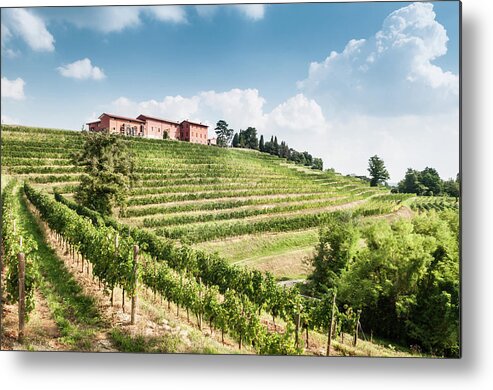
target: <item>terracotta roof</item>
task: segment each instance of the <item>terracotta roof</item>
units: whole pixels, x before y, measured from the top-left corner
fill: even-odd
[[[130,118],[118,115],[110,114],[106,113],[102,113],[104,114],[101,114],[99,118],[100,118],[105,115],[116,119],[120,119],[130,121],[141,123],[144,123],[144,121],[134,118]]]
[[[158,121],[163,122],[170,123],[178,125],[180,123],[176,121],[173,121],[161,118],[154,117],[146,115],[141,114],[136,118],[147,118],[149,119]]]
[[[195,122],[189,120],[185,120],[180,123],[183,123],[185,122],[199,126],[201,126],[206,128],[210,127],[201,123]]]
[[[96,120],[96,121],[87,122],[86,124],[89,124],[87,125],[101,122],[100,120]]]

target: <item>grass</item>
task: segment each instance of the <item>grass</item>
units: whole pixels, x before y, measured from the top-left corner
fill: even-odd
[[[115,328],[110,331],[110,335],[115,345],[120,352],[143,353],[178,353],[178,347],[181,341],[180,337],[173,335],[167,335],[156,337],[146,337],[142,335],[131,335],[127,332]]]
[[[200,243],[195,245],[196,248],[218,253],[221,256],[232,263],[247,261],[280,254],[293,250],[293,248],[301,248],[315,245],[318,240],[318,229],[309,229],[309,230],[270,234],[262,234],[248,235],[220,241],[213,241]]]
[[[205,242],[195,245],[195,247],[201,249],[212,252],[216,252],[230,262],[236,264],[270,272],[279,280],[298,279],[303,279],[307,277],[309,270],[305,263],[305,258],[310,257],[318,240],[318,229],[309,229],[309,230],[279,233],[273,234],[262,234],[250,235],[219,241]]]

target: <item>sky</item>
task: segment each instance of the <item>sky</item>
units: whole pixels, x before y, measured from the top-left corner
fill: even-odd
[[[266,138],[275,135],[297,150],[323,158],[325,168],[331,167],[344,174],[367,175],[368,159],[376,154],[384,160],[393,183],[402,179],[407,168],[420,169],[433,166],[444,179],[455,176],[459,169],[459,3],[455,1],[434,2],[393,2],[192,6],[72,7],[5,8],[1,10],[1,122],[78,130],[104,112],[130,116],[147,114],[179,121],[189,119],[210,124],[210,137],[216,122],[224,118],[236,132],[252,125]]]

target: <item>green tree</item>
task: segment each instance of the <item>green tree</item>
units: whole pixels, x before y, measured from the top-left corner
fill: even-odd
[[[322,172],[323,168],[323,160],[320,158],[314,158],[312,168],[314,169],[321,170]]]
[[[272,154],[279,156],[279,144],[277,138],[277,136],[275,136],[274,139],[272,146]]]
[[[232,141],[232,146],[234,147],[238,147],[239,145],[239,137],[238,133],[235,133]]]
[[[339,277],[342,271],[356,254],[358,248],[359,232],[350,213],[334,214],[325,226],[320,229],[319,236],[319,243],[316,248],[316,253],[314,257],[311,261],[314,269],[310,278],[313,282],[316,293],[325,293],[329,289],[337,286]]]
[[[446,195],[454,197],[459,197],[460,195],[460,189],[459,184],[456,180],[450,179],[448,180],[443,182],[443,191]]]
[[[218,146],[222,146],[225,147],[229,145],[233,137],[234,131],[233,129],[228,128],[229,125],[223,120],[219,120],[216,125],[215,131],[217,136],[217,142]]]
[[[311,166],[313,163],[313,159],[312,155],[305,151],[303,154],[305,162],[304,164],[308,166]]]
[[[264,139],[263,135],[260,136],[259,146],[259,150],[262,152],[266,151],[265,150]]]
[[[370,175],[370,186],[376,186],[379,184],[384,184],[390,177],[390,176],[385,166],[384,161],[376,155],[369,159],[369,164],[368,171]]]
[[[249,127],[245,130],[240,131],[240,145],[246,148],[251,149],[258,149],[258,145],[257,130],[253,127]]]
[[[418,195],[421,195],[427,191],[427,188],[421,183],[420,178],[420,172],[417,171],[410,168],[407,169],[404,179],[398,183],[398,191],[401,193],[414,193]]]
[[[289,150],[289,146],[285,143],[287,142],[282,141],[280,145],[280,148],[279,153],[281,158],[289,158],[290,151]]]
[[[441,195],[443,188],[443,183],[438,173],[434,168],[427,167],[422,171],[420,173],[420,182],[428,189],[426,195]]]
[[[84,173],[75,192],[75,199],[82,205],[99,212],[104,215],[111,215],[114,206],[120,207],[120,214],[124,215],[129,191],[136,178],[134,173],[135,167],[134,157],[122,139],[117,136],[106,133],[91,133],[82,135],[85,139],[82,150],[72,155],[72,160],[75,165],[82,167]]]

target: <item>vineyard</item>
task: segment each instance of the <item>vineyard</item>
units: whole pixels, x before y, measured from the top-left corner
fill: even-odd
[[[346,209],[356,209],[363,215],[389,213],[395,209],[397,200],[383,199],[379,202],[378,197],[389,192],[378,188],[371,188],[361,180],[299,167],[271,155],[251,151],[214,148],[179,142],[159,142],[141,139],[127,140],[138,161],[138,181],[132,191],[125,217],[120,220],[124,224],[149,230],[162,237],[178,240],[212,252],[216,251],[232,262],[243,261],[246,257],[231,256],[220,249],[222,243],[234,237],[234,244],[239,246],[268,234],[272,240],[290,242],[292,237],[311,228],[314,232],[331,212]],[[78,132],[27,128],[5,127],[3,133],[3,157],[4,173],[20,178],[47,192],[57,192],[70,200],[81,174],[77,167],[71,165],[70,154],[81,149],[82,138]],[[272,255],[289,258],[289,253],[278,251],[273,243],[267,243],[272,249],[265,252],[268,256],[256,262],[268,270]],[[293,258],[293,268],[300,268],[302,258]],[[280,272],[276,277],[287,277],[289,273]],[[298,249],[290,244],[289,250]],[[315,240],[305,244],[314,245]]]
[[[107,333],[113,349],[132,351],[167,351],[276,354],[357,355],[401,356],[406,354],[368,342],[359,320],[364,313],[357,307],[336,305],[337,289],[333,288],[315,298],[307,296],[297,287],[285,287],[277,282],[283,279],[306,278],[305,257],[310,255],[318,241],[318,229],[350,212],[353,217],[362,219],[371,225],[372,218],[387,218],[408,207],[417,212],[457,210],[457,201],[393,194],[381,187],[370,187],[362,180],[300,167],[274,156],[253,151],[219,148],[174,141],[124,139],[137,160],[137,181],[131,192],[127,209],[116,211],[114,217],[105,217],[76,203],[73,195],[83,172],[71,163],[71,154],[82,149],[83,139],[79,132],[2,126],[2,179],[8,180],[2,191],[4,269],[8,304],[15,304],[19,296],[19,252],[24,256],[25,275],[26,315],[34,310],[34,291],[39,288],[45,295],[57,326],[78,342],[66,345],[68,349],[76,348],[87,328],[95,330],[100,322],[66,323],[54,307],[64,306],[48,292],[56,277],[50,273],[44,250],[58,254],[76,274],[76,282],[81,283],[111,311],[121,295],[121,314],[134,333],[114,327]],[[206,334],[211,339],[203,349],[176,347],[183,339],[172,339],[164,348],[136,333],[146,317],[159,312],[168,324],[171,315],[178,323],[184,322],[201,341]],[[125,299],[130,302],[130,314],[125,312]],[[73,300],[79,299],[82,293],[76,292]]]

